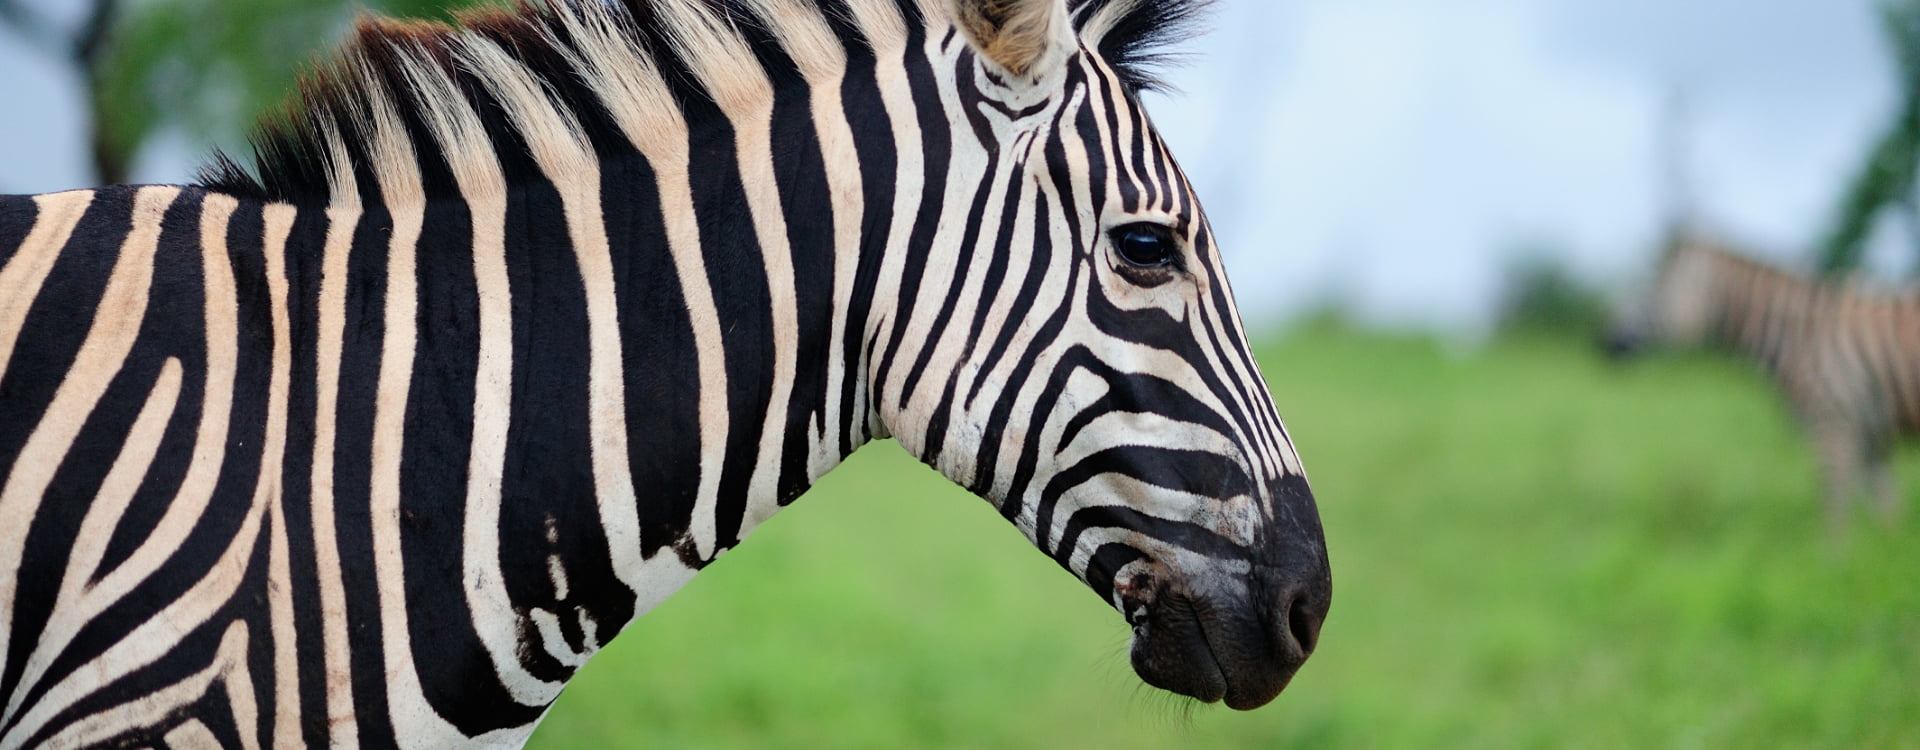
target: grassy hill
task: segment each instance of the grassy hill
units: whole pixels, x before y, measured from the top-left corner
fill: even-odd
[[[1139,686],[1125,658],[1127,630],[1117,614],[1028,545],[987,506],[885,443],[871,446],[614,643],[567,690],[534,740],[535,747],[1055,748],[1332,747],[1920,747],[1920,499],[1905,525],[1888,528],[1863,519],[1838,539],[1825,529],[1811,457],[1762,382],[1746,368],[1710,357],[1669,357],[1614,369],[1572,343],[1518,339],[1466,354],[1421,338],[1377,336],[1323,326],[1296,331],[1263,348],[1264,368],[1318,493],[1334,566],[1335,600],[1319,651],[1276,704],[1248,714],[1188,705]],[[1920,449],[1907,448],[1900,469],[1911,497],[1920,494]]]

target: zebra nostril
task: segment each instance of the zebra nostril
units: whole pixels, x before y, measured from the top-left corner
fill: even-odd
[[[1290,603],[1287,613],[1287,629],[1299,647],[1303,657],[1311,655],[1317,644],[1317,638],[1323,618],[1321,614],[1310,611],[1307,605],[1307,597],[1301,593]]]

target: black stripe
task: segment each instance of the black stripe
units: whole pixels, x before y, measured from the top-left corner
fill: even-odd
[[[605,540],[597,536],[598,512],[592,462],[588,368],[591,357],[584,284],[559,193],[545,180],[530,180],[511,188],[506,219],[506,259],[512,305],[512,403],[500,503],[500,563],[509,596],[516,603],[551,603],[554,594],[545,579],[545,548],[530,541],[543,539],[549,514],[560,528],[593,527],[592,547],[604,550]],[[538,716],[538,709],[518,706],[492,676],[490,663],[476,641],[468,641],[459,657],[460,669],[433,668],[435,687],[431,699],[448,720],[465,732],[524,723]],[[533,674],[555,680],[566,671],[542,656],[543,664],[526,664]],[[498,151],[511,151],[514,143],[496,133],[494,139]],[[470,623],[461,622],[462,638],[471,637]]]
[[[286,443],[281,474],[289,551],[289,589],[293,601],[295,637],[304,658],[298,660],[299,694],[302,740],[310,746],[325,746],[329,741],[325,670],[319,654],[323,649],[323,612],[318,587],[319,575],[311,502],[317,389],[317,347],[320,265],[330,222],[321,210],[298,211],[281,259],[288,284],[286,305],[289,319],[289,381]],[[246,281],[252,274],[241,275],[241,298],[245,317],[271,333],[271,304],[263,260],[258,285],[250,289]]]
[[[1125,145],[1128,161],[1135,173],[1134,178],[1141,190],[1141,208],[1163,208],[1161,188],[1165,185],[1162,174],[1154,171],[1150,125],[1147,120],[1143,109],[1111,76],[1101,75],[1102,79],[1107,82],[1106,88],[1114,98],[1114,102],[1124,102],[1126,106],[1115,108],[1120,110],[1119,114],[1131,123],[1132,131]]]
[[[1179,385],[1155,375],[1123,373],[1098,360],[1083,361],[1077,365],[1102,379],[1108,384],[1108,389],[1100,398],[1085,406],[1067,423],[1053,448],[1062,451],[1091,423],[1104,415],[1117,412],[1157,414],[1172,420],[1203,426],[1231,439],[1232,427],[1225,419]]]
[[[353,692],[359,736],[363,746],[391,744],[394,731],[387,714],[387,682],[370,513],[371,462],[377,389],[383,354],[389,245],[393,226],[384,205],[369,204],[353,232],[352,246],[343,283],[347,293],[339,375],[335,443],[315,448],[334,452],[334,499],[336,546],[342,569]],[[362,175],[362,184],[370,184],[371,175]]]
[[[1277,421],[1277,412],[1273,409],[1269,394],[1261,384],[1257,362],[1251,353],[1240,344],[1245,338],[1239,335],[1238,322],[1228,313],[1232,308],[1227,293],[1223,264],[1211,242],[1212,234],[1203,232],[1198,235],[1194,250],[1200,266],[1219,282],[1208,285],[1209,302],[1194,312],[1206,337],[1204,342],[1196,342],[1199,347],[1211,347],[1219,368],[1203,367],[1204,358],[1196,356],[1192,359],[1206,386],[1213,391],[1227,413],[1223,415],[1239,429],[1242,440],[1252,442],[1272,442],[1280,440],[1264,423],[1269,419]],[[1253,380],[1244,382],[1233,366],[1235,362],[1242,364]],[[1217,325],[1205,325],[1213,313],[1219,314]],[[1236,402],[1235,394],[1245,397],[1244,405]],[[1222,339],[1222,332],[1234,337]]]
[[[785,437],[777,499],[784,505],[794,499],[809,486],[810,431],[826,432],[825,419],[831,408],[826,391],[833,352],[829,351],[835,308],[836,222],[851,225],[858,217],[835,216],[824,154],[814,120],[810,92],[796,76],[788,76],[789,82],[777,87],[772,120],[773,163],[791,250],[798,333],[792,396],[784,426]]]
[[[1210,498],[1227,498],[1252,491],[1255,482],[1230,457],[1207,452],[1143,446],[1116,446],[1098,452],[1060,471],[1048,480],[1036,509],[1036,539],[1044,543],[1059,501],[1068,491],[1108,474],[1129,477],[1148,485]],[[1064,555],[1071,541],[1064,537],[1054,552]],[[1194,548],[1198,552],[1207,553],[1210,549]]]
[[[1085,145],[1093,152],[1088,161],[1111,171],[1111,176],[1102,174],[1100,178],[1089,183],[1097,188],[1111,181],[1120,200],[1120,211],[1137,212],[1142,208],[1138,186],[1126,173],[1122,144],[1117,143],[1125,99],[1116,95],[1110,80],[1096,68],[1090,74],[1089,96],[1100,104],[1096,107],[1105,118],[1100,125],[1091,130],[1082,130]]]
[[[1114,576],[1125,566],[1148,557],[1145,552],[1123,544],[1109,543],[1101,546],[1092,554],[1082,577],[1104,603],[1113,604]],[[1070,569],[1070,558],[1064,559],[1054,558]]]
[[[993,341],[977,364],[983,377],[976,377],[963,402],[964,407],[970,410],[989,379],[983,375],[996,371],[1010,348],[1014,337],[1027,317],[1037,311],[1038,294],[1054,267],[1056,251],[1052,246],[1052,203],[1041,194],[1035,204],[1036,244],[1027,272],[1020,278],[1020,287],[1009,308],[1012,313],[1006,324],[993,332]],[[985,332],[986,316],[992,312],[988,305],[982,304],[976,314],[971,330]],[[999,286],[999,279],[990,279],[987,289],[991,291]],[[1068,262],[1073,262],[1070,252]]]
[[[858,228],[864,241],[850,299],[842,301],[847,310],[841,357],[844,376],[839,397],[843,419],[839,454],[848,455],[868,437],[868,413],[873,404],[860,411],[851,407],[862,400],[855,390],[861,387],[868,355],[874,351],[872,336],[879,334],[877,325],[870,336],[866,328],[873,309],[873,291],[877,286],[882,267],[882,253],[870,251],[886,239],[893,216],[894,190],[898,169],[898,149],[924,148],[924,144],[894,144],[891,118],[880,95],[873,54],[864,45],[849,48],[848,72],[841,89],[843,106],[852,135],[862,179],[863,214]],[[876,392],[877,380],[866,384],[869,393]]]
[[[728,426],[715,512],[717,550],[736,546],[774,383],[771,302],[764,260],[740,172],[735,134],[722,113],[707,99],[694,97],[686,101],[687,121],[712,123],[693,132],[689,175],[705,268],[720,328],[725,359]]]
[[[1027,271],[1010,309],[1018,312],[1022,319],[1033,314],[1039,291],[1052,271],[1056,255],[1065,254],[1069,263],[1077,262],[1080,256],[1081,227],[1069,205],[1074,198],[1073,166],[1067,157],[1060,131],[1069,119],[1078,127],[1088,123],[1088,104],[1084,97],[1076,107],[1063,110],[1060,123],[1050,130],[1040,150],[1055,194],[1052,198],[1039,189],[1033,192],[1035,207],[1034,221],[1036,245]],[[1020,326],[1009,320],[997,333],[985,356],[979,363],[981,372],[995,372]],[[1052,247],[1055,205],[1057,201],[1072,241],[1064,253]],[[1079,65],[1068,69],[1065,87],[1067,91],[1077,90],[1083,82],[1083,71]],[[963,401],[969,410],[986,383],[986,378],[977,378]],[[975,316],[973,330],[983,330],[989,309],[983,304]],[[995,281],[985,286],[989,291],[1000,285]],[[1098,217],[1098,207],[1091,209],[1091,214]],[[983,444],[983,457],[989,453]]]
[[[111,276],[123,242],[130,230],[134,191],[125,187],[99,190],[94,201],[83,214],[65,248],[60,252],[25,318],[4,378],[0,378],[0,476],[10,475],[13,464],[69,370],[92,325],[97,306]],[[10,684],[0,679],[0,688]]]
[[[1066,523],[1058,546],[1052,554],[1063,567],[1067,566],[1080,536],[1091,528],[1120,528],[1216,560],[1249,560],[1248,548],[1197,524],[1158,518],[1126,506],[1100,505],[1079,509]]]
[[[1257,444],[1248,447],[1272,452],[1275,457],[1292,449],[1271,390],[1265,382],[1257,356],[1246,342],[1246,336],[1237,317],[1231,314],[1232,308],[1221,306],[1230,303],[1231,291],[1225,274],[1223,258],[1218,257],[1216,239],[1208,222],[1201,216],[1201,225],[1195,235],[1196,254],[1212,269],[1214,283],[1213,304],[1201,307],[1198,312],[1202,328],[1211,331],[1216,327],[1226,332],[1230,338],[1222,341],[1217,334],[1209,333],[1216,352],[1232,352],[1237,360],[1221,360],[1225,363],[1238,362],[1246,368],[1248,378],[1244,383],[1235,375],[1234,380],[1249,399],[1256,430],[1251,439]],[[1282,464],[1272,467],[1277,473],[1286,474],[1287,466]],[[1219,318],[1216,325],[1207,325],[1216,314]]]
[[[228,225],[225,260],[233,272],[237,307],[236,373],[225,456],[215,491],[215,498],[251,498],[259,482],[263,481],[265,461],[281,462],[283,456],[264,456],[273,362],[273,338],[271,301],[265,279],[263,206],[255,201],[238,205]],[[249,669],[255,680],[255,703],[265,715],[271,713],[275,693],[271,608],[260,605],[257,614],[258,628],[250,626]],[[270,516],[262,519],[263,543],[270,545],[275,528]],[[269,558],[264,553],[255,561],[257,577],[269,574]],[[293,596],[294,580],[279,582],[284,596]],[[291,503],[282,497],[276,498],[284,512]],[[268,599],[263,591],[257,601],[263,605]],[[243,591],[239,599],[243,602],[251,598]],[[262,738],[262,746],[271,744],[271,738]]]
[[[1037,188],[1031,191],[1035,197],[1034,248],[1021,250],[1011,247],[1020,200],[1029,190],[1028,181],[1016,178],[1010,186],[1002,208],[1003,214],[987,270],[983,278],[973,325],[967,327],[968,337],[957,361],[967,365],[950,368],[939,404],[933,413],[926,431],[927,460],[932,463],[940,455],[959,394],[959,381],[962,374],[971,370],[975,376],[974,393],[991,373],[995,361],[975,359],[974,353],[986,328],[985,319],[1005,278],[1010,258],[1016,251],[1030,255],[1030,261],[1044,267],[1053,251],[1047,216],[1047,199]],[[961,285],[957,282],[953,293],[949,298],[932,330],[945,331],[959,299]],[[1002,332],[1016,329],[1030,309],[1016,305],[1001,328]],[[984,487],[990,485],[993,476],[980,474],[983,465],[976,463],[973,485]],[[930,346],[917,367],[923,369],[933,360]],[[996,452],[998,447],[982,443],[976,453]],[[1018,396],[1016,391],[1003,395],[1009,400]]]
[[[428,203],[424,224],[434,229],[423,234],[415,249],[415,280],[417,284],[416,347],[406,406],[399,516],[409,647],[426,701],[463,732],[478,734],[517,719],[517,705],[490,674],[491,664],[468,617],[449,615],[468,612],[463,583],[464,531],[479,341],[478,300],[473,263],[470,212],[459,202]]]
[[[137,547],[147,542],[163,515],[173,506],[192,458],[201,417],[207,371],[199,195],[191,191],[182,195],[163,220],[153,293],[138,343],[96,414],[113,411],[130,417],[139,409],[167,357],[179,357],[183,368],[180,398],[154,462],[128,510],[118,520],[101,569],[103,573],[120,566]],[[251,481],[211,499],[206,511],[189,521],[193,525],[177,551],[171,551],[155,573],[80,629],[72,646],[55,662],[49,674],[65,674],[91,660],[127,637],[157,609],[180,599],[211,571],[243,524],[251,506]],[[245,457],[227,456],[236,469],[248,469]],[[125,436],[126,426],[115,424],[116,442]],[[43,694],[38,689],[28,694],[35,701]],[[114,392],[123,388],[130,392],[121,397]]]
[[[673,258],[667,247],[655,173],[637,152],[630,152],[603,162],[602,209],[612,256],[624,361],[629,466],[635,483],[642,552],[649,555],[672,544],[681,531],[689,528],[698,490],[700,455],[698,398],[668,398],[667,394],[698,394],[701,387],[692,324]],[[592,600],[604,640],[632,616],[630,596]],[[570,576],[580,563],[569,556]]]
[[[38,204],[34,201],[32,196],[18,196],[0,195],[0,269],[4,268],[23,244],[25,239],[32,231],[39,214]]]
[[[1078,345],[1064,354],[1050,372],[1034,373],[1041,354],[1056,341],[1071,315],[1071,305],[1061,305],[1037,331],[1034,340],[1023,353],[1013,372],[1019,374],[1005,385],[1007,393],[1017,393],[1024,388],[1025,382],[1036,374],[1047,382],[1024,425],[1042,424],[1058,403],[1072,372],[1069,360],[1077,355],[1092,357],[1083,347]],[[1008,492],[1000,507],[1003,517],[1014,520],[1023,508],[1022,499],[1037,470],[1042,448],[1037,430],[1028,429]],[[1000,445],[1007,440],[1015,399],[1003,398],[996,403],[981,441],[988,445]],[[1067,286],[1071,293],[1078,290],[1082,264],[1070,264]],[[992,474],[989,470],[981,475],[990,481]],[[985,487],[974,488],[977,492]]]

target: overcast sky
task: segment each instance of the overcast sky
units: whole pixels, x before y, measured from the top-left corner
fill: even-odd
[[[1212,34],[1193,45],[1205,55],[1178,75],[1185,97],[1155,104],[1157,120],[1194,177],[1228,251],[1236,289],[1248,309],[1280,314],[1339,295],[1375,320],[1476,327],[1490,314],[1507,261],[1523,246],[1554,245],[1580,271],[1615,281],[1645,265],[1672,202],[1664,161],[1677,90],[1683,92],[1691,200],[1709,222],[1779,258],[1800,258],[1820,234],[1842,187],[1894,104],[1893,75],[1870,0],[1229,0],[1220,6]]]
[[[1895,103],[1893,73],[1871,0],[1222,0],[1211,20],[1211,33],[1187,45],[1196,56],[1170,76],[1181,93],[1149,102],[1157,122],[1193,177],[1225,246],[1236,291],[1249,318],[1274,319],[1337,296],[1377,322],[1473,329],[1484,324],[1498,294],[1501,271],[1520,247],[1553,247],[1581,272],[1618,281],[1649,261],[1660,223],[1671,202],[1661,160],[1678,90],[1684,93],[1692,200],[1712,223],[1780,258],[1802,258],[1823,228],[1843,186]],[[74,75],[16,36],[0,36],[0,192],[44,191],[85,185],[88,178]],[[142,181],[187,180],[203,147],[182,133],[142,157],[135,174]],[[1877,260],[1897,268],[1899,237],[1883,237]]]

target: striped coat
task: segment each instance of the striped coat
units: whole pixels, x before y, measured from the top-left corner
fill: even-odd
[[[1835,525],[1844,521],[1851,503],[1863,495],[1870,496],[1883,516],[1899,515],[1905,505],[1889,461],[1898,438],[1920,433],[1920,289],[1881,290],[1846,281],[1823,281],[1806,278],[1746,257],[1697,232],[1680,231],[1669,244],[1647,296],[1624,319],[1613,335],[1613,348],[1622,354],[1650,342],[1687,346],[1717,346],[1756,361],[1770,374],[1787,404],[1807,431],[1824,473],[1829,514]]]
[[[523,742],[572,674],[600,648],[868,440],[888,437],[980,496],[1128,621],[1135,669],[1151,685],[1245,709],[1271,701],[1314,649],[1332,590],[1314,497],[1246,343],[1204,213],[1139,104],[1155,43],[1178,29],[1195,4],[1161,0],[552,0],[463,18],[456,27],[373,21],[258,135],[253,169],[221,161],[199,185],[126,187],[0,199],[0,607],[0,745],[495,746]]]

